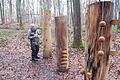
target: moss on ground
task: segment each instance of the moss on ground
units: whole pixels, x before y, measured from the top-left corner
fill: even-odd
[[[9,29],[11,30],[7,29],[1,29],[0,32],[0,42],[3,42],[11,39],[16,37],[19,31],[17,30],[13,30]]]
[[[83,42],[81,40],[79,43],[73,42],[72,47],[73,48],[84,48]]]
[[[120,33],[120,26],[119,28],[118,26],[116,31]]]

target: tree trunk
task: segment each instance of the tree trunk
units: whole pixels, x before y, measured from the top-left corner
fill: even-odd
[[[58,0],[58,7],[59,15],[61,15],[61,9],[60,0]]]
[[[21,29],[23,29],[22,24],[22,14],[21,5],[21,0],[18,1],[20,1],[19,3],[20,7],[19,5],[19,10],[20,22],[19,22]]]
[[[88,6],[87,19],[86,25],[87,27],[87,47],[85,59],[85,73],[84,77],[85,75],[85,80],[107,80],[106,78],[108,70],[109,57],[110,51],[110,36],[111,26],[110,22],[113,16],[113,3],[109,1],[105,1],[104,3],[102,2],[97,2],[92,4]],[[103,13],[103,19],[106,23],[106,24],[101,30],[100,24],[99,26],[101,19]],[[103,42],[99,41],[101,40],[100,36],[103,36]],[[103,51],[101,54],[100,51]],[[104,6],[102,6],[103,4]],[[101,8],[103,7],[103,9]]]
[[[68,70],[68,64],[69,66],[68,61],[68,55],[69,57],[68,52],[68,37],[67,28],[66,17],[65,16],[61,16],[59,17],[55,17],[55,22],[56,28],[55,29],[56,33],[57,47],[56,45],[57,57],[57,61],[58,71],[62,71],[63,72],[67,70]]]
[[[19,23],[19,9],[18,11],[19,7],[19,5],[18,7],[19,3],[18,0],[16,0],[16,7],[17,19],[17,23]]]
[[[22,20],[21,7],[21,0],[16,0],[16,6],[17,18],[17,23],[19,23],[19,25],[22,29]]]
[[[117,32],[120,32],[120,21],[119,24],[117,26]],[[120,11],[118,14],[118,20],[120,20]]]
[[[73,20],[74,32],[74,36],[73,47],[75,48],[79,48],[82,43],[81,36],[81,19],[80,6],[80,0],[73,0],[73,15],[74,13]]]
[[[70,46],[72,42],[73,33],[72,35],[73,30],[72,25],[71,12],[71,4],[70,0],[67,0],[67,21],[68,25],[67,23],[68,27],[68,38],[69,42],[68,40],[69,44]]]
[[[1,16],[2,23],[0,24],[4,24],[5,23],[5,19],[4,10],[4,0],[1,0],[0,6]]]
[[[11,19],[10,17],[10,22],[12,22],[12,0],[10,0],[9,5],[10,9],[10,13]]]
[[[43,57],[45,58],[49,58],[51,55],[51,29],[50,25],[51,17],[51,12],[49,10],[45,10],[44,15],[44,39],[43,37],[44,44]]]
[[[54,8],[54,16],[59,16],[60,14],[60,9],[59,11],[60,7],[58,4],[58,0],[53,0]]]
[[[21,14],[23,18],[22,19],[22,23],[25,23],[26,15],[24,15],[28,13],[26,13],[27,11],[25,9],[26,4],[25,6],[25,4],[26,0],[23,0],[22,7],[22,11],[21,9],[22,14]]]
[[[2,11],[1,2],[0,4],[0,14],[1,20],[2,22]],[[3,23],[1,23],[1,24],[2,24]]]

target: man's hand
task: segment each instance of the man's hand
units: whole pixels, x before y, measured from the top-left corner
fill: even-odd
[[[32,39],[36,37],[35,35],[33,36],[29,36],[29,39]]]

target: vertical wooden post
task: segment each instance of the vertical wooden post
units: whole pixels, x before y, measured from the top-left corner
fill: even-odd
[[[44,27],[43,25],[44,29],[43,32],[44,38],[43,36],[44,47],[43,54],[43,58],[49,58],[51,55],[51,29],[50,25],[51,17],[51,12],[49,10],[45,10],[44,13],[44,25],[43,23]]]
[[[110,49],[110,41],[111,33],[110,35],[111,30],[111,26],[110,22],[112,18],[113,14],[113,3],[109,1],[105,1],[104,3],[102,2],[97,2],[89,5],[88,7],[87,18],[87,22],[86,26],[87,28],[87,44],[85,62],[86,62],[85,65],[85,80],[107,80],[106,77],[108,70],[109,59]],[[102,21],[102,17],[102,13],[103,15],[103,19],[104,21]],[[103,28],[99,27],[102,25],[103,26],[104,26]],[[100,24],[101,20],[102,22],[100,26]],[[101,40],[102,42],[102,47],[101,44]],[[101,35],[102,32],[102,37]]]
[[[63,72],[67,70],[68,70],[68,64],[69,66],[68,61],[68,55],[69,57],[68,52],[68,33],[67,28],[66,17],[64,16],[58,16],[60,17],[55,17],[55,22],[56,28],[55,26],[56,36],[56,41],[57,39],[56,44],[57,44],[56,47],[57,57],[57,61],[58,71],[62,71]]]

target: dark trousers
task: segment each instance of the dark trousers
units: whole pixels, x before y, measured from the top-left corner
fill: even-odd
[[[32,57],[32,59],[35,59],[37,57],[39,50],[39,45],[31,44],[32,55],[31,53]]]

